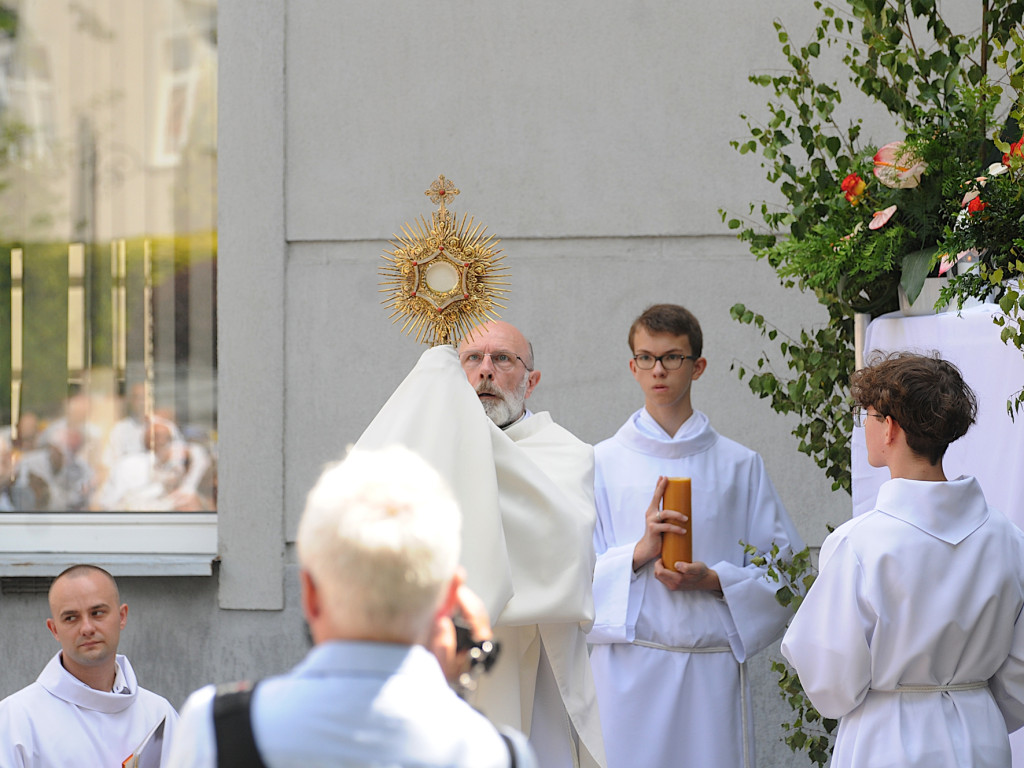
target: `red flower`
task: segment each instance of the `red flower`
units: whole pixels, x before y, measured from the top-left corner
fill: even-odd
[[[982,201],[980,197],[975,197],[968,202],[967,209],[968,213],[973,216],[974,214],[978,213],[988,207],[988,203]]]
[[[860,176],[854,172],[845,177],[840,187],[844,191],[846,200],[853,205],[858,204],[866,189],[866,184]]]
[[[1019,140],[1010,146],[1010,151],[1002,156],[1002,163],[1008,166],[1010,157],[1024,157],[1024,135]]]

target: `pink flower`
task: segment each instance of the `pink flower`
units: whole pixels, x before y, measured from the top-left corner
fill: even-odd
[[[858,204],[866,189],[866,184],[860,176],[854,172],[845,177],[840,187],[844,191],[847,201],[854,205]]]
[[[979,252],[975,249],[970,249],[961,252],[954,258],[950,258],[949,254],[943,254],[941,258],[938,274],[942,276],[962,260],[969,257],[969,261],[975,260]]]
[[[892,205],[882,210],[874,213],[871,221],[868,225],[868,228],[872,230],[877,230],[884,226],[891,218],[897,210],[897,205]]]
[[[906,147],[903,141],[887,143],[874,155],[874,166],[873,173],[883,185],[892,188],[913,188],[919,185],[921,177],[927,169],[927,164]]]

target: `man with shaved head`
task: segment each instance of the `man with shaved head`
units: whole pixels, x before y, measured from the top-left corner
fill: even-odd
[[[504,429],[526,416],[525,402],[540,381],[541,375],[534,367],[533,347],[517,328],[506,322],[494,321],[474,329],[459,349],[460,362],[476,392],[487,416],[500,428]]]
[[[542,377],[535,365],[532,345],[518,328],[506,322],[493,321],[473,329],[458,347],[459,362],[489,419],[503,432],[499,445],[534,471],[535,493],[527,499],[521,492],[522,475],[507,471],[500,447],[496,463],[502,523],[515,594],[495,623],[495,635],[508,650],[492,676],[481,682],[477,703],[493,718],[527,732],[543,766],[603,765],[604,757],[592,674],[586,652],[585,634],[593,622],[592,578],[595,559],[590,537],[596,516],[592,492],[593,449],[554,422],[548,412],[533,414],[525,405]]]
[[[74,565],[55,577],[49,591],[50,618],[45,623],[61,647],[34,683],[0,701],[0,766],[7,768],[52,768],[58,766],[121,766],[149,739],[149,749],[163,753],[178,717],[173,707],[162,697],[140,687],[128,658],[117,653],[120,635],[127,623],[128,605],[121,603],[117,584],[108,572],[93,565]]]
[[[461,563],[467,574],[467,583],[485,602],[502,650],[495,666],[479,682],[473,701],[493,722],[527,733],[541,768],[604,767],[605,757],[585,636],[594,619],[592,582],[595,559],[592,538],[596,517],[593,493],[594,450],[554,422],[547,412],[532,413],[525,405],[540,381],[531,344],[519,328],[499,320],[472,328],[456,347],[442,344],[427,350],[361,436],[356,447],[377,448],[398,443],[417,451],[447,479],[464,511]]]

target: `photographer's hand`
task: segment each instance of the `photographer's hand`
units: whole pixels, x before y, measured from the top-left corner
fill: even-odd
[[[472,639],[477,642],[490,640],[493,634],[487,610],[483,602],[465,583],[464,572],[460,569],[453,578],[454,597],[447,610],[441,613],[436,617],[432,634],[427,646],[436,656],[449,683],[456,684],[462,674],[469,669],[469,649],[458,650],[455,627],[452,619],[452,615],[458,615],[465,626],[469,629]]]

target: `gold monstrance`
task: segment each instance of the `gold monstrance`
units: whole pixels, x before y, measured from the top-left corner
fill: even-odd
[[[491,307],[506,308],[498,302],[508,292],[503,281],[508,269],[498,263],[505,258],[496,246],[500,241],[486,234],[486,228],[464,215],[456,227],[455,215],[446,208],[446,203],[461,192],[441,174],[425,193],[439,209],[433,212],[430,226],[421,215],[414,227],[403,224],[403,236],[394,235],[393,249],[381,255],[388,263],[380,268],[382,292],[391,294],[390,298],[382,302],[394,310],[391,315],[395,322],[404,317],[402,330],[431,345],[454,344],[474,325],[497,318]]]

